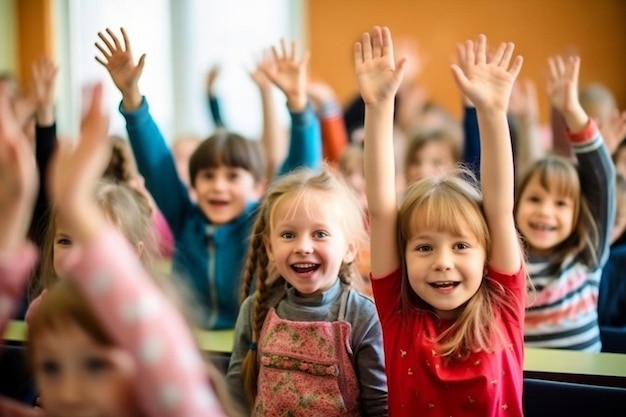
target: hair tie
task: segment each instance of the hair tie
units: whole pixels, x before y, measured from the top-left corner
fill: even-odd
[[[257,344],[256,342],[252,342],[250,345],[250,350],[252,350],[256,351],[257,349]]]

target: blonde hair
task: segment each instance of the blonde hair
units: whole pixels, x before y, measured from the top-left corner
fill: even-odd
[[[302,170],[296,171],[279,179],[270,186],[262,200],[252,232],[248,258],[244,271],[244,283],[242,289],[242,299],[246,298],[254,281],[256,289],[253,295],[252,324],[252,343],[257,344],[262,327],[270,307],[268,300],[272,289],[284,284],[284,279],[280,277],[270,283],[269,260],[263,241],[270,235],[273,223],[272,218],[277,206],[289,196],[296,196],[298,204],[320,204],[309,199],[307,194],[311,191],[322,191],[330,194],[325,204],[331,199],[341,207],[341,224],[347,242],[358,247],[366,237],[361,206],[353,192],[345,182],[331,171],[329,167],[325,167],[320,171]],[[250,403],[254,403],[256,397],[258,373],[258,360],[256,348],[251,348],[244,359],[241,371],[244,383],[244,389]],[[359,275],[353,262],[349,263],[343,262],[338,273],[339,279],[344,283],[350,285],[353,280],[358,279]]]
[[[515,202],[514,212],[516,217],[521,199],[528,184],[533,178],[537,177],[541,186],[547,191],[573,200],[573,226],[572,233],[562,242],[555,247],[550,262],[550,267],[555,268],[560,267],[566,257],[572,255],[591,268],[597,267],[599,260],[595,252],[599,246],[599,235],[596,223],[593,218],[586,198],[582,193],[579,174],[574,164],[566,158],[555,156],[551,156],[539,160],[531,165],[521,180]]]
[[[402,267],[401,304],[403,315],[414,309],[430,314],[435,314],[431,306],[419,297],[410,285],[406,263],[406,245],[419,229],[426,227],[430,229],[444,231],[457,235],[463,235],[469,232],[475,237],[488,255],[491,244],[490,235],[482,205],[482,195],[470,170],[460,169],[447,175],[426,177],[409,186],[401,203],[398,214],[398,245]],[[483,351],[492,351],[501,346],[504,339],[495,323],[503,308],[515,312],[511,293],[502,285],[488,276],[483,276],[479,289],[468,301],[460,315],[450,327],[434,339],[438,346],[438,353],[450,359],[464,358],[472,352]]]
[[[132,245],[142,244],[141,260],[145,268],[151,273],[155,272],[158,255],[158,247],[156,234],[152,221],[152,210],[147,199],[141,192],[123,183],[116,183],[103,179],[96,184],[94,196],[95,200],[105,215],[122,233]],[[36,295],[56,281],[58,277],[54,269],[54,242],[56,231],[56,217],[54,209],[48,219],[48,223],[42,247],[42,258],[39,276],[31,286],[31,292]]]

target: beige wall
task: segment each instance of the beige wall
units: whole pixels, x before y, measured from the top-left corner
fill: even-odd
[[[17,54],[16,47],[17,43],[15,9],[15,0],[0,0],[0,72],[10,72],[15,73],[17,70]]]
[[[374,25],[388,25],[396,37],[407,36],[417,40],[430,59],[422,78],[432,96],[456,114],[460,114],[458,94],[449,69],[456,43],[484,32],[491,41],[513,41],[526,60],[520,77],[534,79],[543,89],[543,74],[547,56],[575,48],[582,56],[581,82],[602,81],[615,93],[622,108],[626,107],[626,1],[620,0],[430,0],[308,0],[308,28],[309,46],[312,53],[311,72],[313,77],[318,77],[330,83],[344,102],[356,92],[351,51],[353,44],[364,30],[368,30]],[[542,117],[546,119],[547,99],[541,95]]]

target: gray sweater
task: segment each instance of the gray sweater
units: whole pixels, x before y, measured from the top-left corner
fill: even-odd
[[[354,365],[360,388],[361,414],[365,416],[387,416],[387,385],[384,364],[384,356],[381,329],[378,316],[373,301],[350,288],[345,313],[345,320],[351,324],[351,345],[354,357]],[[293,287],[287,285],[274,289],[269,299],[271,305],[276,305],[276,313],[283,319],[298,321],[336,321],[339,311],[342,285],[338,279],[330,289],[317,297],[305,298],[298,296]],[[241,365],[250,347],[252,335],[251,323],[254,299],[251,295],[242,304],[235,327],[234,344],[226,380],[235,403],[242,405],[242,409],[249,415],[252,405],[248,403],[245,397],[241,375]]]

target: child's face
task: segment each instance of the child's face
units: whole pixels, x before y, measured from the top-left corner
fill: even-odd
[[[457,161],[453,157],[452,152],[448,144],[438,141],[432,141],[426,143],[416,151],[412,159],[411,163],[406,166],[406,183],[409,185],[423,178],[430,176],[444,174],[448,172],[454,168]]]
[[[270,234],[265,243],[268,256],[275,265],[278,272],[302,296],[314,296],[327,290],[336,282],[342,262],[351,262],[355,256],[355,248],[347,242],[340,220],[342,215],[341,210],[328,193],[317,191],[310,191],[302,201],[296,201],[299,196],[295,193],[286,197],[278,203],[272,215],[272,226]]]
[[[67,259],[79,250],[79,248],[77,244],[73,242],[72,236],[74,235],[71,227],[61,220],[58,217],[55,221],[55,230],[53,250],[53,264],[56,275],[60,278],[66,277],[66,272],[64,266]]]
[[[626,146],[621,146],[623,147],[618,148],[614,160],[615,158],[615,166],[617,173],[625,177],[626,177]]]
[[[573,198],[561,196],[547,190],[541,185],[538,175],[534,175],[527,184],[520,197],[516,217],[516,221],[520,231],[526,240],[532,251],[538,254],[549,254],[552,249],[569,237],[573,230],[574,211],[575,205]]]
[[[256,181],[250,172],[242,168],[221,166],[217,168],[208,168],[200,170],[196,175],[194,188],[197,198],[197,203],[205,215],[213,224],[220,225],[225,224],[233,220],[243,213],[248,203],[261,197],[262,186]]]
[[[136,416],[140,415],[136,398],[133,378],[134,372],[133,361],[129,354],[117,348],[101,346],[94,341],[91,336],[76,324],[69,322],[58,330],[51,330],[38,335],[32,358],[36,383],[39,390],[43,407],[47,415],[58,416],[87,415],[105,417]]]
[[[459,316],[465,303],[479,290],[482,281],[486,259],[486,250],[470,232],[463,236],[457,236],[449,232],[424,228],[417,231],[407,242],[405,250],[407,269],[410,286],[421,299],[430,305],[439,316],[444,319],[454,319]],[[468,230],[468,226],[461,229]]]

